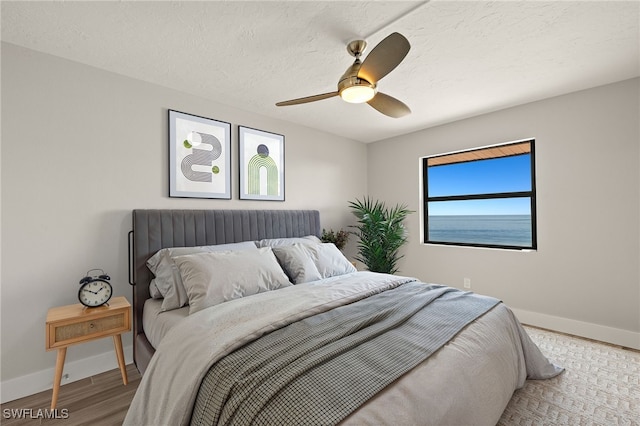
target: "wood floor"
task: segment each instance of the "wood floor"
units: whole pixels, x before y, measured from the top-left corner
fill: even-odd
[[[110,370],[104,373],[61,386],[57,406],[57,419],[44,418],[51,404],[51,390],[46,391],[13,401],[1,405],[2,416],[0,420],[1,426],[36,425],[96,425],[102,426],[115,425],[120,426],[123,421],[140,381],[141,377],[135,366],[132,364],[127,366],[128,385],[123,385],[119,369]],[[10,418],[21,414],[21,418]]]

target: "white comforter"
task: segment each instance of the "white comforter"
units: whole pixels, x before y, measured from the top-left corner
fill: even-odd
[[[500,303],[419,366],[382,392],[346,419],[344,424],[439,424],[496,424],[514,390],[522,386],[527,378],[548,378],[563,371],[549,363],[528,337],[509,309]],[[212,364],[226,354],[264,334],[299,319],[328,310],[388,287],[400,277],[366,272],[359,272],[314,283],[302,284],[227,302],[195,313],[171,329],[161,342],[144,375],[125,420],[125,425],[188,425],[200,382]]]

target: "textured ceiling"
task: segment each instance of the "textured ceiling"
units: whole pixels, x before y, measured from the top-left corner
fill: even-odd
[[[632,2],[452,1],[422,2],[384,1],[348,2],[343,1],[177,2],[124,1],[114,2],[85,1],[1,2],[2,40],[8,42],[217,101],[224,104],[366,142],[375,141],[475,115],[633,77],[640,75],[640,2]],[[366,104],[352,105],[335,98],[298,106],[276,107],[275,102],[337,90],[338,79],[353,61],[344,47],[353,39],[366,38],[370,49],[391,32],[401,32],[413,46],[404,61],[378,84],[379,90],[405,102],[414,113],[399,119],[385,117]]]

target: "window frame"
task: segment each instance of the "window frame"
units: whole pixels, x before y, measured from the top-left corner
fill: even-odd
[[[422,157],[422,172],[423,224],[423,244],[488,248],[526,251],[537,250],[537,219],[535,155],[535,138],[470,149]],[[429,239],[429,202],[450,201],[487,200],[505,198],[530,198],[531,224],[531,246],[522,246],[493,244],[439,241],[433,241]],[[429,197],[428,190],[428,159],[442,157],[456,154],[480,151],[500,147],[525,143],[530,143],[530,164],[531,182],[530,191],[518,191],[491,193],[457,195]],[[515,154],[455,162],[461,163],[484,160],[494,158],[506,158],[524,154]]]

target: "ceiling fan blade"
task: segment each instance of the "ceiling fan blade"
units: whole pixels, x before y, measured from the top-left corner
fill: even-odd
[[[406,38],[398,33],[392,33],[380,42],[369,54],[363,62],[358,73],[358,78],[364,79],[374,84],[385,76],[398,66],[410,50],[410,44]]]
[[[383,93],[379,92],[367,103],[381,113],[393,118],[399,118],[411,113],[410,108],[402,102],[397,99]]]
[[[325,99],[336,96],[340,93],[336,91],[334,92],[326,93],[312,96],[295,99],[276,103],[276,106],[285,106],[301,104],[311,102],[317,101]]]

